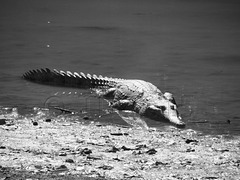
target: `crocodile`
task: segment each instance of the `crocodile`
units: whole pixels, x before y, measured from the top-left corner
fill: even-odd
[[[69,87],[87,89],[91,89],[95,91],[99,97],[102,97],[110,102],[110,106],[120,111],[131,111],[136,113],[141,116],[146,117],[150,119],[159,121],[168,122],[178,127],[185,127],[185,124],[182,120],[178,112],[176,102],[172,94],[168,92],[162,93],[156,86],[149,82],[143,80],[129,79],[111,78],[100,76],[87,74],[67,71],[57,70],[55,69],[51,70],[47,68],[45,69],[41,69],[31,70],[23,74],[23,78],[32,82],[44,84],[49,85]]]

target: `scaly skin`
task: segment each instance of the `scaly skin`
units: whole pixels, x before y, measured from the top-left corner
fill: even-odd
[[[109,78],[100,76],[92,75],[81,73],[79,74],[75,72],[75,73],[54,70],[44,69],[39,70],[35,70],[24,73],[23,78],[30,81],[45,84],[59,86],[73,87],[94,89],[97,93],[99,95],[106,99],[112,100],[111,106],[119,110],[128,110],[133,111],[141,115],[154,120],[165,121],[170,122],[179,127],[184,127],[185,123],[181,119],[177,110],[177,106],[172,94],[167,92],[163,94],[157,87],[150,83],[142,80],[130,80],[113,78]]]

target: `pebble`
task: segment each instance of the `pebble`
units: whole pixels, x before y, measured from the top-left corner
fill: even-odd
[[[41,169],[44,168],[40,165],[35,165],[33,166],[37,169]]]
[[[2,125],[6,124],[6,119],[0,119],[0,125]]]
[[[38,122],[34,121],[33,124],[35,126],[39,125],[38,124]]]
[[[189,148],[185,151],[188,152],[195,152],[195,149]]]
[[[143,152],[139,150],[140,151],[133,151],[132,155],[133,154],[134,155],[138,155],[143,154]]]
[[[134,149],[130,147],[122,146],[121,149],[123,149],[125,151],[134,150]]]
[[[81,150],[80,154],[83,155],[87,155],[92,153],[93,152],[89,149],[87,148],[83,148],[85,149]]]
[[[194,140],[190,139],[188,139],[185,141],[188,145],[189,144],[193,142],[194,143],[198,143],[198,141],[193,139]]]
[[[88,157],[87,155],[87,159],[94,160],[101,160],[102,158],[101,157],[93,156],[89,155]]]
[[[117,136],[121,136],[125,135],[126,136],[130,134],[126,133],[110,133],[110,135]]]
[[[66,159],[65,162],[72,163],[74,163],[73,159]]]
[[[64,152],[59,152],[59,156],[66,156],[68,155]]]
[[[110,170],[114,168],[112,166],[104,165],[97,168],[105,170]]]
[[[119,149],[114,146],[113,145],[112,149],[106,151],[108,152],[117,153],[115,152],[120,151],[120,149]]]
[[[90,118],[88,116],[84,116],[83,118],[84,120],[88,120]]]
[[[156,154],[157,151],[153,148],[151,149],[149,149],[146,153],[150,155],[155,154]]]
[[[55,169],[66,169],[68,168],[64,165],[60,165],[60,166]]]
[[[51,118],[50,120],[49,118],[44,121],[46,122],[51,122]]]

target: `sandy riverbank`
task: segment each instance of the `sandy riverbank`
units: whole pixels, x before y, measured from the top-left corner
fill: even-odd
[[[0,136],[0,179],[85,179],[123,179],[240,179],[240,174],[239,170],[240,164],[240,141],[239,137],[221,136],[204,136],[200,133],[190,130],[181,130],[174,128],[170,128],[163,132],[155,130],[146,130],[93,123],[87,124],[80,121],[68,121],[67,117],[48,119],[43,118],[37,121],[32,122],[31,118],[16,119],[8,119],[1,115]]]

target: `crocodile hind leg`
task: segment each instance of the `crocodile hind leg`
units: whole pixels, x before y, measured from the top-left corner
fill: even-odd
[[[105,91],[100,90],[102,91],[100,91],[96,90],[96,93],[100,96],[98,97],[103,97],[105,99],[114,99],[114,94],[116,90],[116,88],[111,88]]]

